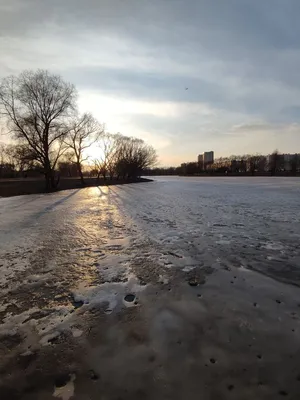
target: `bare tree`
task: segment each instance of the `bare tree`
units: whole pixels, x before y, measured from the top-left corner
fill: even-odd
[[[271,175],[275,175],[275,173],[280,172],[283,167],[283,158],[281,154],[280,154],[278,150],[275,150],[269,157],[268,169],[271,174]]]
[[[257,172],[262,172],[265,170],[266,162],[266,157],[258,154],[257,155],[251,156],[250,155],[248,159],[249,165],[249,169],[252,175],[253,175]]]
[[[85,184],[82,170],[82,166],[83,162],[89,158],[85,153],[85,151],[99,140],[100,136],[104,134],[104,129],[92,115],[87,112],[71,121],[68,134],[66,137],[65,142],[68,148],[71,149],[74,154],[76,166],[83,186]]]
[[[15,170],[14,160],[12,159],[11,158],[8,145],[3,143],[0,143],[0,178],[10,177],[10,178],[14,176]]]
[[[99,142],[99,157],[94,162],[94,167],[97,172],[98,179],[102,175],[105,181],[108,174],[111,179],[115,176],[118,180],[121,176],[124,179],[135,179],[141,175],[142,171],[155,165],[157,158],[155,150],[150,146],[146,145],[143,140],[130,137],[123,136],[120,134],[113,135],[109,134],[104,134]]]
[[[127,176],[127,178],[135,178],[139,176],[144,169],[152,167],[156,164],[157,160],[157,155],[155,149],[151,146],[147,145],[143,140],[129,137],[124,137],[120,136],[118,146],[118,150],[116,153],[117,160],[116,164],[116,168],[118,176],[122,175],[124,180]]]
[[[13,161],[15,169],[18,175],[22,174],[26,169],[30,169],[34,167],[35,159],[36,158],[34,152],[25,144],[18,144],[14,145],[10,145],[9,148],[9,152],[10,156]]]
[[[97,176],[99,180],[101,174],[105,181],[109,173],[111,179],[113,179],[115,168],[116,156],[118,135],[114,135],[109,133],[104,133],[101,137],[98,143],[98,157],[94,161],[94,166],[97,171]]]
[[[46,181],[46,186],[47,190],[54,189],[57,185],[55,178],[55,167],[61,155],[66,149],[64,145],[64,139],[67,133],[66,126],[66,121],[75,109],[76,91],[74,86],[68,83],[64,82],[60,76],[51,74],[48,71],[42,70],[35,71],[26,71],[17,76],[11,76],[2,80],[0,87],[0,115],[6,119],[10,132],[23,143],[27,144],[35,156],[36,160],[42,166]]]

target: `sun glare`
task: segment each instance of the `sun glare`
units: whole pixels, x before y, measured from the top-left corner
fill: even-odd
[[[97,144],[92,144],[91,146],[84,150],[84,154],[83,158],[86,159],[85,164],[93,164],[93,161],[96,160],[103,160],[104,155],[103,151],[99,145]]]

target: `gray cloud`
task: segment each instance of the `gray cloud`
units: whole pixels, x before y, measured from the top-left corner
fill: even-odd
[[[261,127],[278,125],[282,131],[283,143],[285,132],[284,126],[299,122],[300,112],[300,27],[298,20],[300,5],[299,0],[152,0],[67,0],[63,1],[29,0],[11,0],[9,4],[4,0],[0,0],[0,47],[2,58],[1,76],[26,68],[48,68],[59,73],[76,84],[80,90],[118,98],[158,103],[171,102],[185,108],[180,117],[149,114],[130,115],[126,120],[139,131],[160,132],[174,143],[173,149],[181,141],[177,139],[185,131],[188,136],[197,139],[206,129],[212,139],[221,140],[226,132],[238,132],[233,127],[242,126],[239,132],[247,132],[253,136],[269,131]],[[210,116],[204,118],[200,111],[202,103],[212,110]],[[292,143],[297,143],[295,131],[289,137]],[[185,104],[194,104],[189,111]]]

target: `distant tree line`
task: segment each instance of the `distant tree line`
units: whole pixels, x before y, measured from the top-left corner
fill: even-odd
[[[176,175],[180,175],[181,173],[181,167],[157,167],[153,168],[148,168],[143,171],[143,174],[146,176],[157,176]]]
[[[197,162],[189,162],[181,164],[179,167],[170,167],[152,168],[145,171],[145,175],[195,175],[208,174],[212,175],[216,174],[255,175],[278,175],[282,174],[289,175],[293,175],[300,174],[300,154],[281,154],[277,149],[273,153],[267,156],[257,154],[255,155],[248,155],[250,154],[239,156],[233,155],[229,157],[222,157],[215,160],[214,163],[206,165],[205,167]]]
[[[285,173],[288,174],[296,174],[300,172],[300,154],[281,154],[277,149],[271,154],[266,156],[258,154],[254,155],[231,156],[227,158],[219,158],[212,164],[207,167],[208,171],[213,172],[220,172],[240,174],[248,174],[252,175],[259,174],[268,174],[272,175]]]
[[[0,117],[7,128],[7,136],[14,142],[10,144],[0,143],[0,178],[24,177],[31,175],[44,174],[47,191],[55,190],[58,185],[60,176],[79,176],[84,186],[86,175],[92,175],[106,179],[134,179],[140,176],[143,170],[154,166],[157,160],[157,156],[153,147],[146,144],[143,140],[105,132],[104,126],[97,121],[91,114],[87,113],[80,115],[77,108],[77,93],[74,85],[66,82],[58,75],[54,75],[44,70],[26,71],[17,76],[11,76],[3,79],[0,84]],[[96,149],[94,158],[88,160],[88,150],[91,146]]]

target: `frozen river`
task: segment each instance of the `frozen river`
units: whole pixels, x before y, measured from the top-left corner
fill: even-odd
[[[300,180],[288,178],[194,178],[160,177],[150,183],[82,189],[43,195],[34,195],[0,199],[0,374],[0,398],[49,399],[52,395],[65,396],[64,390],[74,391],[76,399],[95,399],[100,390],[105,398],[163,398],[182,399],[199,398],[273,399],[287,396],[294,400],[300,392],[300,321],[300,222]]]

